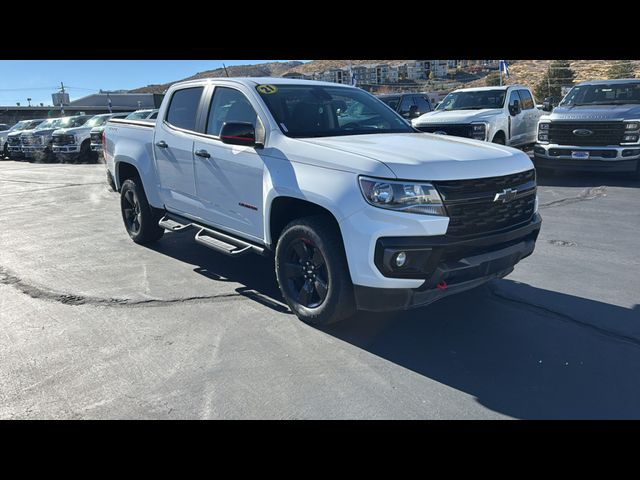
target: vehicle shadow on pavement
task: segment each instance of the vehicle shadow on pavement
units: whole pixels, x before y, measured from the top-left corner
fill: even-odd
[[[423,308],[397,313],[381,313],[361,312],[351,319],[320,329],[325,333],[400,366],[475,397],[479,403],[496,412],[516,418],[531,419],[594,418],[640,418],[640,305],[631,309],[538,288],[503,278],[470,291],[448,297]],[[231,258],[195,243],[192,232],[170,233],[148,248],[194,266],[195,272],[215,281],[241,284],[236,292],[281,313],[290,313],[283,301],[276,282],[272,259],[253,255]],[[299,321],[291,314],[290,321]]]
[[[538,186],[577,187],[585,188],[601,186],[640,188],[640,180],[633,179],[631,173],[617,173],[563,172],[556,172],[553,176],[538,172],[537,177]]]
[[[421,309],[393,314],[361,313],[351,320],[323,329],[326,333],[412,371],[475,397],[479,403],[496,412],[517,418],[530,419],[595,418],[640,418],[640,328],[640,307],[630,309],[540,289],[508,280],[498,280],[468,292],[449,297]]]
[[[194,272],[217,282],[231,282],[245,285],[234,289],[237,293],[277,311],[283,313],[290,313],[288,306],[284,303],[276,281],[273,259],[252,254],[233,258],[214,251],[193,241],[194,232],[190,231],[167,233],[160,241],[146,247],[175,259],[195,266]]]

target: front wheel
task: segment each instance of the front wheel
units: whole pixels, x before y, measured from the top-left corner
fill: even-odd
[[[160,218],[149,205],[143,188],[140,179],[129,179],[124,182],[121,189],[121,208],[123,220],[127,231],[132,240],[139,244],[144,244],[151,243],[161,238],[164,233],[164,229],[158,225]]]
[[[333,222],[327,216],[314,216],[296,220],[288,224],[283,231],[278,241],[275,256],[276,275],[283,297],[291,309],[302,321],[315,326],[330,324],[350,317],[355,313],[355,306],[352,281],[350,277],[342,240]]]

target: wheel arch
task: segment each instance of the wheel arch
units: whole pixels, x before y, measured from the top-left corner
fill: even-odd
[[[342,234],[338,220],[334,214],[328,208],[313,202],[300,198],[289,196],[277,196],[271,202],[268,217],[268,228],[265,229],[268,236],[266,243],[275,250],[275,245],[282,231],[287,224],[296,219],[316,215],[323,215],[329,218],[342,239]]]

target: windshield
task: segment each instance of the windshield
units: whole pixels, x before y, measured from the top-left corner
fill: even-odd
[[[35,122],[31,121],[21,121],[16,124],[9,130],[14,131],[19,131],[27,129],[27,127],[31,124]]]
[[[577,86],[571,89],[559,106],[601,105],[634,104],[640,104],[640,82],[636,83],[613,84],[597,85],[589,85]]]
[[[109,120],[110,116],[111,115],[99,115],[101,116],[96,116],[90,119],[85,125],[87,127],[93,127],[100,126],[104,124]]]
[[[362,90],[356,88],[309,85],[257,85],[257,90],[285,135],[296,138],[354,135],[377,133],[409,133],[415,131],[403,119],[384,105],[381,101]]]
[[[41,130],[45,129],[58,128],[58,124],[59,126],[62,119],[50,119],[44,121],[37,126],[36,130]]]
[[[125,118],[127,119],[138,120],[148,118],[146,117],[150,114],[151,110],[145,110],[141,111],[137,111],[130,114]]]
[[[468,110],[493,109],[502,108],[504,104],[506,90],[465,91],[453,92],[447,95],[441,103],[437,106],[436,110],[443,110],[447,111],[454,110]]]

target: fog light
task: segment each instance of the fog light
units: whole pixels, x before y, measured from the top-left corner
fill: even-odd
[[[401,252],[397,254],[395,258],[395,262],[396,266],[400,268],[404,266],[406,262],[406,254],[405,252]]]

